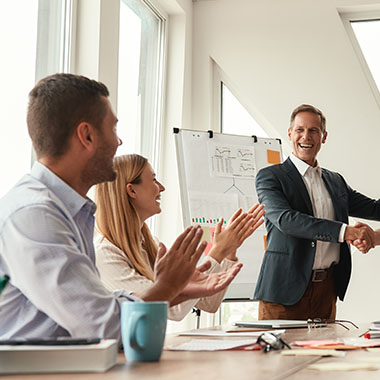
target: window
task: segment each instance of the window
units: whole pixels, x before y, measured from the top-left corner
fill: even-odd
[[[0,96],[2,107],[0,115],[0,155],[1,169],[0,198],[4,195],[16,182],[22,175],[29,171],[32,160],[32,149],[26,126],[26,114],[28,94],[37,79],[49,74],[63,69],[63,33],[64,19],[67,2],[60,0],[20,0],[16,2],[10,1],[0,1],[0,45],[2,49],[2,58],[0,62],[0,70],[2,74],[2,90]]]
[[[380,52],[379,48],[380,34],[380,19],[376,19],[372,20],[356,21],[351,21],[351,25],[364,57],[367,63],[369,69],[379,91],[380,88]]]
[[[360,62],[376,101],[380,108],[380,53],[378,47],[378,42],[380,38],[380,10],[375,10],[363,12],[347,12],[343,10],[340,14],[345,28]]]
[[[148,158],[156,170],[161,120],[162,59],[163,61],[164,19],[152,5],[146,1],[136,0],[121,0],[120,9],[119,56],[118,89],[118,102],[117,106],[118,120],[118,133],[123,142],[116,154],[138,153]]]
[[[0,45],[2,49],[2,58],[0,62],[0,68],[2,75],[2,85],[3,89],[0,94],[2,107],[0,115],[0,152],[1,172],[0,197],[4,195],[24,173],[29,170],[31,161],[31,145],[26,126],[26,118],[27,94],[33,86],[35,81],[35,69],[38,8],[38,0],[24,0],[16,2],[8,1],[0,2]]]
[[[246,110],[223,82],[221,82],[221,129],[222,133],[245,135],[249,136],[254,134],[258,137],[269,137],[268,135],[256,121]]]

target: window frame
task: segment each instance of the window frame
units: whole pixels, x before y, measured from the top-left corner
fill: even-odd
[[[213,68],[212,73],[212,81],[213,85],[212,88],[212,117],[211,125],[213,130],[222,133],[222,87],[226,80],[221,70],[217,64],[212,59],[212,64]]]
[[[70,59],[71,53],[70,49],[72,40],[72,11],[73,7],[72,0],[39,0],[38,9],[37,43],[36,56],[36,70],[35,79],[36,83],[40,79],[48,75],[58,72],[67,72],[70,68]],[[45,7],[48,7],[49,17],[44,14]],[[49,37],[53,35],[53,40]]]
[[[75,13],[77,0],[54,0],[54,3],[50,0],[39,0],[38,7],[37,45],[36,54],[36,63],[35,82],[36,82],[46,76],[55,72],[70,72],[70,70],[74,56],[72,53],[73,41],[75,34],[73,28],[75,24],[73,20]],[[55,37],[59,37],[60,41],[55,40],[54,44],[58,44],[58,55],[52,58],[51,45],[47,46],[45,45],[41,47],[41,41],[39,41],[39,36],[45,34],[50,35],[54,33]],[[55,9],[61,8],[59,14],[55,14],[52,18],[47,19],[40,14],[40,7],[44,2],[49,5],[53,5]],[[31,146],[31,168],[37,159],[34,149]],[[49,63],[43,58],[47,56],[48,60],[53,59],[55,63],[55,70],[47,64]],[[55,28],[59,17],[59,21],[60,27],[59,29]],[[46,33],[41,32],[40,28],[46,28]]]
[[[138,149],[138,153],[149,158],[150,164],[159,177],[160,171],[160,155],[162,147],[162,142],[164,130],[165,88],[166,78],[167,43],[168,16],[157,1],[153,0],[139,0],[143,6],[150,10],[159,21],[158,28],[157,61],[157,66],[154,68],[157,74],[156,79],[156,87],[152,96],[155,100],[154,109],[150,110],[151,114],[144,119],[153,120],[149,130],[146,129],[147,125],[146,123],[140,125],[140,139]],[[146,221],[153,234],[157,234],[157,217],[155,216]],[[116,108],[120,104],[118,98],[119,92],[117,88],[115,102]],[[119,86],[119,69],[116,75],[117,87]],[[145,143],[146,137],[149,137],[149,143]],[[120,7],[122,4],[123,0],[119,0]],[[124,6],[129,6],[125,2]],[[118,49],[120,49],[119,42],[118,43]],[[120,30],[118,33],[120,38]]]
[[[158,25],[157,64],[154,68],[156,75],[156,87],[153,93],[149,94],[150,98],[154,99],[154,108],[148,110],[149,112],[148,117],[146,116],[147,109],[144,109],[145,120],[153,120],[153,122],[141,124],[139,132],[140,133],[139,146],[136,147],[139,153],[148,157],[152,166],[157,173],[159,169],[159,157],[161,146],[161,142],[164,118],[164,99],[165,69],[167,49],[166,50],[167,40],[166,34],[167,28],[167,15],[158,5],[155,1],[147,0],[139,0],[142,5],[152,12],[159,22]],[[119,105],[118,92],[117,90],[116,99],[117,106]],[[119,79],[117,79],[117,85],[119,86]],[[119,70],[116,76],[119,77]],[[124,1],[120,0],[120,5]],[[124,6],[129,6],[125,2]],[[146,88],[146,82],[143,87]],[[146,140],[149,140],[147,144]]]
[[[140,0],[160,19],[159,36],[159,53],[157,71],[157,82],[158,86],[156,90],[156,101],[154,113],[154,119],[155,125],[154,127],[152,144],[151,148],[152,166],[157,173],[159,173],[159,165],[160,161],[159,158],[160,154],[164,121],[164,110],[165,80],[167,48],[167,30],[168,16],[159,5],[155,1],[145,0]],[[153,229],[155,224],[153,221]]]

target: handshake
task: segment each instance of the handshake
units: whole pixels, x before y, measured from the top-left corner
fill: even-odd
[[[380,229],[374,230],[366,224],[360,222],[352,226],[347,226],[345,233],[344,238],[348,243],[353,245],[360,251],[364,254],[368,252],[372,247],[373,249],[376,245],[380,245]]]

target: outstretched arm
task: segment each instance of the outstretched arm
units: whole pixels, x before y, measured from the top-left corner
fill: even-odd
[[[291,180],[288,174],[284,175],[280,172],[276,171],[271,167],[266,167],[258,172],[256,179],[256,187],[259,200],[265,207],[267,223],[274,226],[285,235],[312,240],[318,240],[332,242],[338,242],[339,238],[339,233],[342,226],[342,222],[314,217],[306,213],[306,200],[303,200],[302,193],[298,188],[294,186],[294,181]],[[302,204],[305,212],[297,210]]]

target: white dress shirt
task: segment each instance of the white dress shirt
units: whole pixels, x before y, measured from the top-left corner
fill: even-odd
[[[0,201],[0,276],[7,273],[10,277],[10,282],[0,298],[0,338],[4,339],[18,337],[28,338],[65,336],[113,338],[120,339],[120,316],[121,302],[130,299],[128,291],[118,291],[113,294],[103,286],[96,268],[93,241],[94,214],[96,206],[90,199],[81,196],[46,167],[37,162],[33,167],[30,174],[26,175]]]
[[[331,198],[329,194],[322,178],[322,171],[319,165],[312,167],[292,154],[289,157],[299,172],[306,186],[312,205],[314,217],[324,219],[335,220],[335,213]],[[329,268],[332,263],[338,263],[340,256],[340,243],[333,243],[321,241],[317,241],[316,246],[316,252],[313,267],[313,269],[322,269]],[[339,242],[343,242],[346,224],[343,224],[339,235]]]

